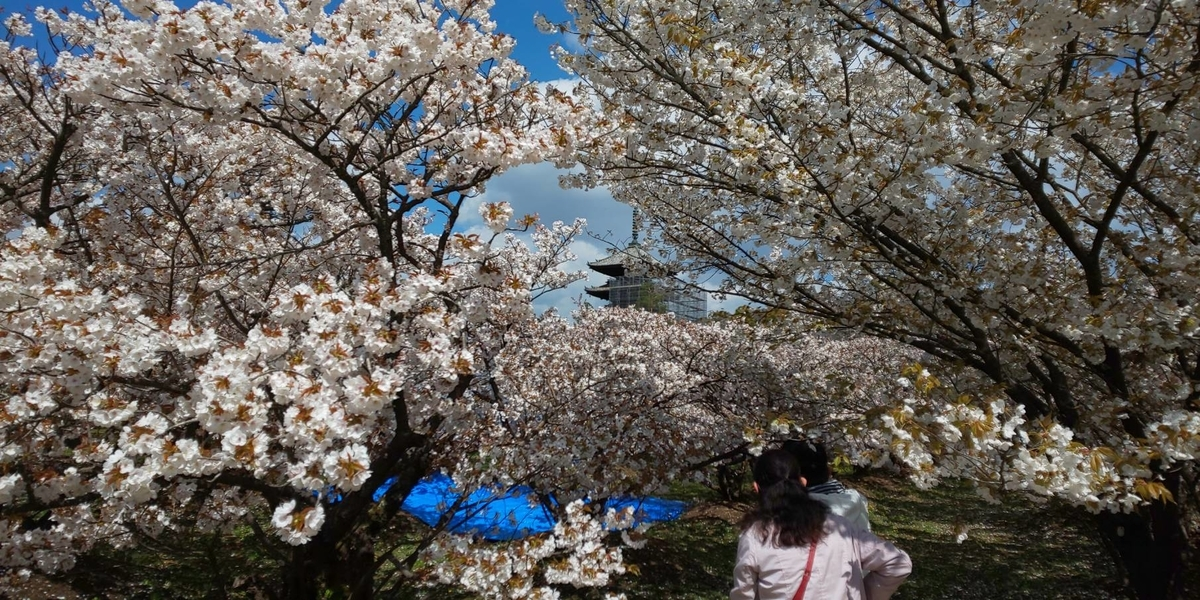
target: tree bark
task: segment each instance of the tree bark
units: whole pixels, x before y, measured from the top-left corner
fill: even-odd
[[[281,596],[287,600],[317,600],[321,586],[321,575],[324,571],[324,566],[328,564],[328,543],[322,543],[317,537],[306,544],[293,549],[291,559],[285,567],[283,592]]]
[[[1163,482],[1172,493],[1176,501],[1157,500],[1133,513],[1103,513],[1095,516],[1096,524],[1125,581],[1131,598],[1139,600],[1184,600],[1188,598],[1188,567],[1194,568],[1194,549],[1189,542],[1186,517],[1187,497],[1194,492],[1182,488],[1179,470],[1165,474]]]

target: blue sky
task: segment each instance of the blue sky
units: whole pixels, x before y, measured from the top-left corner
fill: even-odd
[[[558,44],[570,47],[575,41],[560,35],[541,34],[534,25],[534,14],[542,14],[555,23],[568,21],[571,17],[560,0],[496,0],[491,16],[497,25],[497,30],[512,36],[518,41],[513,56],[516,60],[525,66],[535,80],[544,81],[559,79],[568,75],[557,66],[549,52],[553,45]]]
[[[516,215],[537,213],[546,224],[558,220],[569,222],[578,217],[586,218],[592,237],[579,240],[573,248],[579,258],[570,265],[572,271],[586,269],[586,262],[605,256],[613,245],[623,245],[629,241],[632,213],[630,207],[617,203],[606,190],[563,190],[558,184],[559,171],[547,163],[514,168],[490,181],[481,201],[509,201]],[[552,46],[559,45],[571,48],[578,42],[565,34],[542,34],[534,24],[534,16],[540,13],[553,22],[565,22],[571,18],[560,0],[496,0],[492,13],[498,31],[513,36],[517,43],[513,55],[529,72],[532,79],[540,82],[567,81],[570,75],[559,68],[551,55]],[[605,278],[592,273],[588,281],[576,283],[566,289],[542,296],[536,304],[539,312],[553,306],[563,314],[569,313],[579,299],[584,298],[583,286],[601,284]],[[62,7],[78,11],[83,4],[82,0],[9,0],[0,12],[4,16],[39,4],[56,9]],[[177,5],[186,6],[195,3],[188,0],[177,0]],[[710,300],[710,309],[717,308]]]

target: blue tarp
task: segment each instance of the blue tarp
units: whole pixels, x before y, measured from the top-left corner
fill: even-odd
[[[474,492],[459,506],[446,528],[452,533],[477,535],[487,540],[512,540],[552,530],[555,524],[553,515],[538,502],[532,489],[526,486],[516,486],[506,489],[485,489]],[[438,473],[421,480],[408,495],[401,508],[430,526],[435,526],[462,495],[448,476]],[[632,506],[635,512],[635,524],[669,521],[679,518],[686,508],[687,503],[650,497],[644,498],[609,498],[604,507],[619,510]],[[389,480],[373,494],[376,501],[380,500],[393,482]]]

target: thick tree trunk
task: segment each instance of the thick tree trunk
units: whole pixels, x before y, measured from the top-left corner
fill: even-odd
[[[376,566],[373,542],[367,527],[354,529],[336,541],[320,534],[307,544],[293,549],[291,559],[285,567],[283,592],[281,596],[287,600],[315,600],[319,598],[332,598],[350,600],[369,600],[373,597]]]
[[[319,539],[314,539],[307,544],[292,549],[292,557],[285,568],[283,587],[281,597],[287,600],[317,600],[322,587],[321,577],[328,562],[326,547],[319,543]]]
[[[350,600],[369,600],[373,599],[376,565],[373,540],[367,528],[357,528],[336,542],[319,535],[306,545],[295,548],[292,553],[292,558],[286,566],[283,596],[286,600],[315,600],[319,598],[330,598]]]
[[[1187,590],[1189,577],[1188,568],[1194,568],[1194,549],[1189,542],[1185,514],[1188,503],[1184,498],[1194,492],[1180,488],[1181,475],[1177,472],[1164,477],[1164,483],[1179,502],[1155,501],[1137,512],[1126,514],[1104,513],[1096,516],[1096,523],[1125,580],[1131,597],[1140,600],[1185,600],[1198,590]]]
[[[374,596],[374,587],[377,568],[375,553],[374,537],[378,534],[379,528],[373,527],[365,527],[357,530],[343,543],[344,548],[339,554],[339,561],[330,577],[338,582],[338,587],[345,590],[347,600],[372,600]]]
[[[372,495],[388,478],[394,476],[395,480],[385,496],[383,520],[393,516],[403,500],[431,468],[429,438],[407,431],[397,435],[389,446],[388,452],[373,465],[373,474],[361,489],[344,496],[340,502],[326,506],[326,522],[319,533],[307,543],[292,550],[292,558],[283,568],[284,588],[281,596],[289,600],[315,600],[319,597],[345,598],[351,600],[368,600],[373,597],[376,566],[372,537],[377,529],[371,526],[369,514],[375,503]]]

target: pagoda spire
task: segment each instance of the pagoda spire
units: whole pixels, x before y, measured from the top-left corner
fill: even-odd
[[[632,240],[630,244],[631,246],[635,246],[639,244],[640,222],[640,209],[634,206],[632,220]]]

